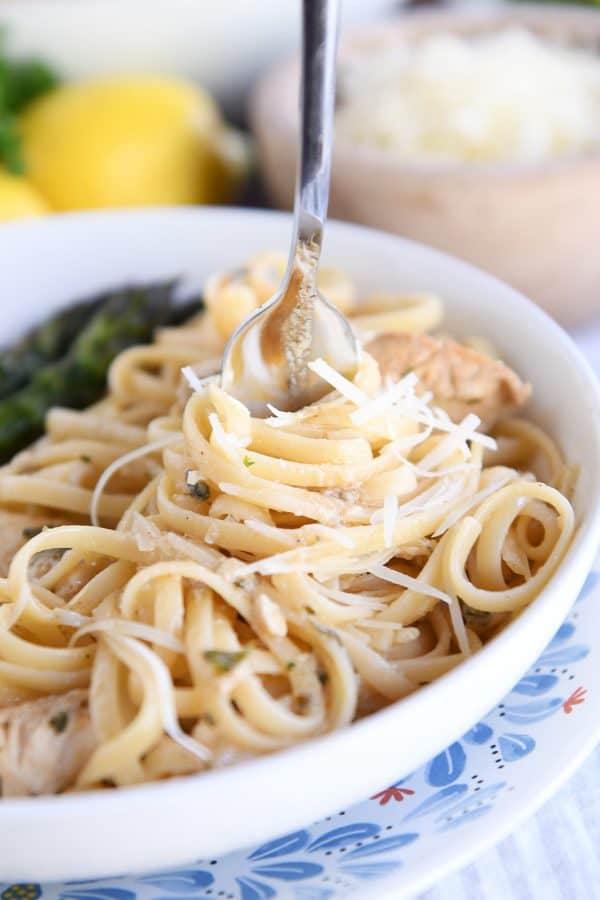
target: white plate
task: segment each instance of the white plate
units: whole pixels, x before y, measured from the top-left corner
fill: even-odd
[[[538,661],[493,710],[457,742],[426,765],[363,802],[271,842],[216,859],[199,859],[192,865],[157,874],[90,882],[50,885],[0,885],[2,900],[179,900],[190,895],[199,900],[337,900],[354,895],[375,900],[402,900],[438,882],[453,870],[464,865],[517,827],[556,791],[600,739],[600,695],[589,688],[595,683],[600,662],[600,621],[595,613],[600,602],[600,559],[572,611]]]
[[[117,791],[0,802],[0,877],[8,880],[80,878],[184,864],[200,855],[221,854],[253,841],[266,840],[370,794],[403,773],[410,772],[460,736],[512,686],[540,652],[564,618],[591,565],[600,532],[600,404],[596,382],[571,341],[551,320],[512,290],[467,265],[396,237],[341,223],[329,223],[326,248],[328,259],[348,269],[361,287],[375,289],[430,289],[443,295],[447,307],[446,328],[457,335],[480,334],[491,337],[502,355],[533,383],[536,399],[531,412],[557,436],[566,457],[582,466],[575,503],[581,526],[567,557],[547,588],[521,617],[468,662],[411,697],[344,730],[275,755],[204,775]],[[3,339],[39,318],[44,309],[129,278],[149,279],[180,274],[197,286],[213,268],[231,268],[259,249],[286,246],[291,220],[284,214],[213,208],[86,214],[51,218],[4,227],[0,247],[0,292],[10,303],[3,310]]]

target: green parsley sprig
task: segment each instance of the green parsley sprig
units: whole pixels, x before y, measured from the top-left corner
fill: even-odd
[[[6,53],[4,38],[0,32],[0,162],[11,174],[22,175],[25,170],[21,141],[18,128],[17,117],[32,101],[56,87],[59,82],[59,77],[53,68],[43,60],[32,58],[16,61],[9,58]]]

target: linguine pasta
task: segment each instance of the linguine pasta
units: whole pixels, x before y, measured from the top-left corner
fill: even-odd
[[[214,276],[206,288],[207,311],[182,328],[163,330],[153,345],[124,351],[111,368],[108,398],[85,412],[55,409],[48,415],[46,436],[0,471],[0,505],[49,524],[16,551],[0,584],[0,704],[34,721],[40,709],[49,742],[87,736],[69,769],[44,786],[43,790],[120,786],[195,771],[282,748],[345,725],[407,695],[461,663],[538,596],[562,558],[574,531],[573,511],[567,496],[572,475],[549,436],[522,419],[502,418],[490,436],[472,411],[453,422],[415,370],[392,381],[368,351],[352,384],[319,359],[310,364],[331,389],[324,399],[293,414],[273,409],[270,419],[254,419],[246,407],[223,391],[215,377],[225,341],[236,325],[274,290],[284,262],[275,254],[263,254],[234,276]],[[322,290],[348,314],[365,340],[381,332],[421,333],[439,324],[442,307],[435,296],[375,296],[359,302],[352,282],[342,271],[324,270]],[[7,760],[10,733],[1,765],[5,793],[34,793],[30,779]]]

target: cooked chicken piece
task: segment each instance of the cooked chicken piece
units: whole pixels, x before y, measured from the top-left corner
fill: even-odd
[[[3,796],[19,796],[57,793],[72,785],[94,749],[96,741],[87,705],[88,691],[79,689],[71,691],[63,695],[55,695],[5,708],[0,711],[0,774]]]
[[[389,333],[380,335],[368,343],[365,349],[378,361],[382,374],[397,380],[410,371],[414,371],[419,377],[422,389],[433,392],[434,403],[444,409],[454,421],[459,422],[470,412],[478,415],[485,427],[489,428],[524,404],[532,391],[506,364],[447,338],[438,338],[423,334],[416,335],[410,334]]]

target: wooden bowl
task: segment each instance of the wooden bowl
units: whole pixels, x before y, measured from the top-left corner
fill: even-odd
[[[576,325],[600,310],[600,151],[533,163],[500,162],[491,164],[461,163],[423,166],[402,162],[377,147],[355,145],[341,137],[335,142],[330,205],[331,216],[381,228],[421,241],[468,260],[516,286],[566,325]],[[511,9],[483,11],[463,10],[407,14],[387,23],[348,34],[341,43],[340,57],[350,57],[355,48],[393,46],[435,32],[481,33],[513,25],[525,26],[537,34],[596,49],[600,46],[600,13],[586,9],[553,9],[535,5]],[[264,180],[273,203],[285,209],[292,206],[296,156],[298,63],[296,58],[277,65],[259,82],[252,96],[250,114]]]

